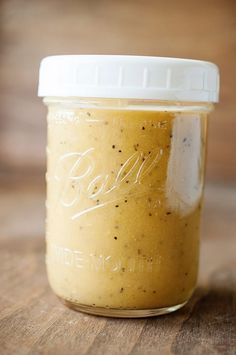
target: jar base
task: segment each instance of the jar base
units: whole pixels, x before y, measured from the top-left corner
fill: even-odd
[[[81,312],[93,315],[109,317],[120,318],[140,318],[157,316],[166,314],[177,311],[185,305],[188,301],[182,303],[177,305],[167,307],[148,309],[130,309],[114,308],[98,307],[80,304],[72,301],[66,300],[60,297],[58,297],[62,303],[71,309]]]

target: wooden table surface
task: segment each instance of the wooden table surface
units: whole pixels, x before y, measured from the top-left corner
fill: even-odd
[[[157,354],[236,354],[236,187],[207,185],[203,221],[200,271],[198,287],[191,301],[181,310],[169,315],[146,319],[117,319],[98,317],[75,312],[64,307],[52,293],[47,282],[44,261],[44,189],[41,182],[2,182],[0,188],[0,221],[1,225],[0,246],[0,283],[1,287],[0,298],[0,351],[1,355],[14,354],[50,354],[54,355],[67,354],[113,355],[134,354],[146,355]]]

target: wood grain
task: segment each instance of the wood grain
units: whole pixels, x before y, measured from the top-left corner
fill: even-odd
[[[0,212],[1,233],[0,238],[0,283],[1,287],[0,300],[0,353],[6,355],[40,354],[61,355],[67,354],[92,355],[149,355],[182,354],[186,355],[213,354],[235,354],[236,344],[236,242],[236,188],[217,185],[208,185],[206,191],[206,201],[203,218],[202,243],[199,283],[196,291],[190,302],[182,310],[169,315],[147,319],[111,319],[87,315],[70,310],[63,306],[53,294],[48,285],[46,275],[44,260],[44,187],[41,179],[21,181],[15,178],[1,179],[0,196],[1,203]]]
[[[4,171],[43,172],[45,163],[46,121],[46,111],[37,96],[38,69],[41,58],[48,55],[77,53],[154,55],[192,58],[213,61],[219,65],[221,73],[221,100],[210,121],[209,142],[208,176],[209,180],[221,180],[236,181],[236,142],[235,138],[236,126],[235,114],[236,110],[235,90],[236,74],[235,68],[236,54],[236,0],[183,0],[179,1],[165,0],[121,0],[117,1],[103,0],[42,0],[38,1],[14,0],[1,0],[1,4],[0,101],[0,169]]]

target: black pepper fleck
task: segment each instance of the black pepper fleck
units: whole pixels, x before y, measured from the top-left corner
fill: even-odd
[[[112,145],[112,148],[115,149],[115,145]]]
[[[116,208],[120,207],[118,206],[120,205],[115,205]]]
[[[152,213],[149,213],[149,216],[152,216]]]
[[[166,215],[170,215],[172,213],[168,211],[167,213],[166,211]]]
[[[186,136],[183,140],[183,143],[187,141],[187,140]]]
[[[143,125],[142,130],[145,130],[145,127]]]
[[[115,235],[114,239],[117,240],[117,237]]]
[[[120,293],[123,293],[124,289],[122,286],[120,289]]]
[[[123,150],[119,150],[120,154],[122,151]]]

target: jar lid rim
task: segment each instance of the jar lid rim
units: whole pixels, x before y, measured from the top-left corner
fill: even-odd
[[[48,96],[67,97],[71,96],[105,98],[161,100],[205,102],[218,102],[219,96],[219,69],[215,64],[205,61],[191,59],[145,56],[121,55],[56,55],[47,57],[43,59],[40,66],[38,96],[43,97]]]

